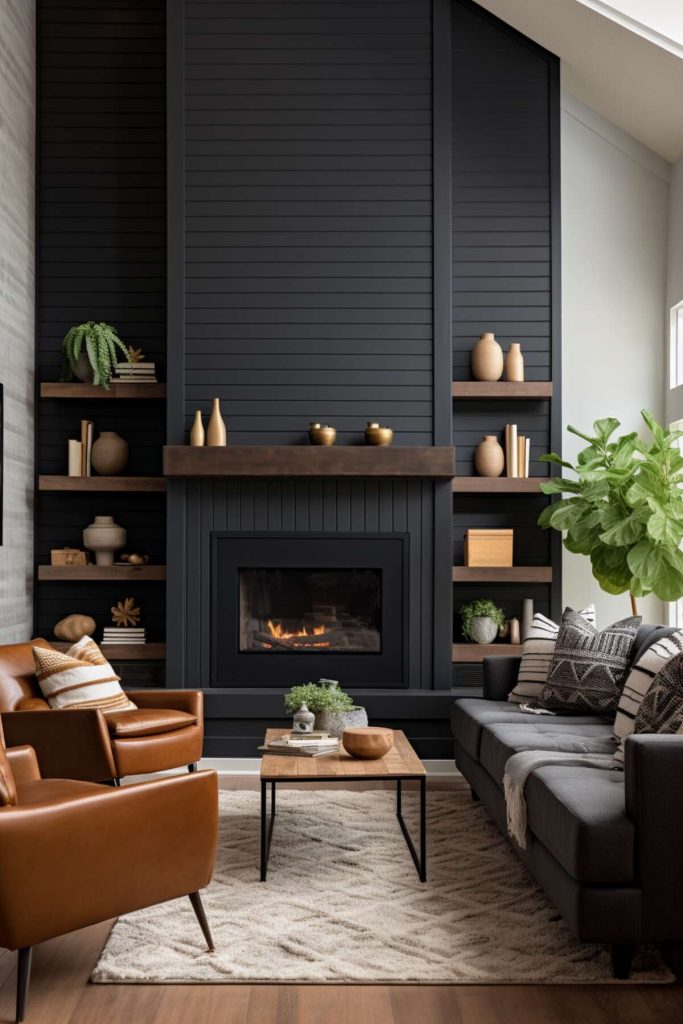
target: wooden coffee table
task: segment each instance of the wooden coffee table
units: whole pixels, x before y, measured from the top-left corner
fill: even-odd
[[[321,781],[345,784],[352,782],[396,782],[396,812],[399,824],[421,881],[426,882],[426,770],[403,731],[394,730],[394,747],[382,759],[368,760],[353,758],[341,748],[338,754],[316,758],[269,754],[262,756],[260,776],[261,782],[261,881],[265,881],[276,811],[276,787],[278,783],[311,783]],[[418,856],[402,814],[402,784],[405,780],[418,782],[420,798],[420,852]],[[286,729],[268,729],[264,738],[267,743],[288,733]],[[269,814],[267,795],[269,785],[271,793]]]

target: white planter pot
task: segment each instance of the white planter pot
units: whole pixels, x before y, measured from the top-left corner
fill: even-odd
[[[475,642],[479,644],[490,644],[494,642],[498,634],[498,626],[492,619],[487,616],[477,616],[472,619],[471,626],[471,633]]]

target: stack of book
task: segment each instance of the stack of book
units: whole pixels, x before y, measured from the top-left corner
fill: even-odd
[[[323,732],[303,735],[290,734],[270,742],[258,748],[263,754],[271,754],[302,757],[320,757],[338,753],[339,747],[339,739]]]
[[[81,440],[69,439],[68,444],[68,476],[77,477],[92,476],[91,458],[93,439],[93,421],[81,420]]]
[[[144,627],[105,627],[103,631],[102,645],[114,644],[141,645],[146,643],[146,631]]]
[[[505,428],[505,451],[506,477],[529,478],[530,451],[530,438],[517,434],[517,424],[507,424]]]
[[[156,383],[157,381],[154,362],[117,362],[115,366],[114,374],[112,379],[119,382]]]

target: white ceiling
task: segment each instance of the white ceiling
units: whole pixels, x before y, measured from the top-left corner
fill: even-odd
[[[672,163],[683,156],[683,58],[683,0],[568,0],[476,0],[481,6],[561,58],[562,86],[584,103]]]

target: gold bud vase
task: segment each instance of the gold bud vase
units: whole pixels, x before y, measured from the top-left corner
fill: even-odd
[[[190,442],[191,446],[204,446],[205,442],[205,432],[203,424],[201,411],[197,410],[195,413],[195,418],[190,433]]]
[[[212,404],[212,412],[210,417],[206,434],[206,442],[207,446],[227,446],[227,433],[226,426],[221,414],[220,405],[220,399],[214,398]]]

